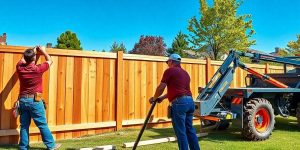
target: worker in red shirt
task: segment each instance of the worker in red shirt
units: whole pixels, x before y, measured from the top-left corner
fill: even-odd
[[[155,94],[149,101],[151,103],[155,100],[160,103],[167,97],[171,105],[171,114],[172,124],[176,135],[178,140],[178,146],[180,150],[196,150],[200,150],[200,148],[196,134],[196,131],[192,124],[193,124],[193,115],[195,107],[190,88],[190,76],[186,71],[182,69],[180,65],[181,61],[181,57],[177,54],[173,54],[169,56],[169,58],[166,63],[167,63],[169,68],[164,72],[161,82],[157,88]],[[162,96],[163,91],[167,86],[167,94]]]
[[[45,71],[47,71],[52,63],[51,57],[47,53],[45,47],[37,46],[38,47],[27,49],[24,53],[22,59],[17,63],[16,68],[20,82],[19,102],[20,122],[21,129],[20,130],[20,139],[19,146],[20,150],[29,150],[29,127],[31,122],[31,118],[33,119],[36,125],[39,129],[41,133],[43,141],[47,148],[51,150],[54,149],[58,149],[62,144],[56,144],[50,131],[47,124],[45,113],[45,109],[43,101],[41,95],[43,91],[42,84],[42,76]],[[36,65],[36,54],[37,50],[45,56],[46,61],[41,64]]]

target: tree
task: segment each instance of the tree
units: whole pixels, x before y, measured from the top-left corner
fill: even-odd
[[[171,54],[176,53],[180,55],[181,57],[185,57],[189,56],[184,52],[184,50],[188,50],[189,48],[189,44],[187,40],[188,36],[180,31],[177,35],[173,41],[172,46],[172,48],[169,48],[167,51],[168,54]]]
[[[125,54],[126,50],[125,45],[123,43],[119,44],[116,42],[115,41],[111,47],[110,52],[115,52],[115,53],[119,51],[123,51]]]
[[[79,41],[76,35],[77,34],[70,31],[66,31],[66,32],[61,34],[59,38],[57,38],[57,43],[56,48],[63,49],[81,50],[82,50],[80,39]]]
[[[208,7],[206,0],[199,0],[200,4],[200,18],[198,21],[196,17],[190,18],[189,23],[188,30],[191,32],[189,40],[193,45],[193,48],[198,51],[207,52],[211,58],[215,60],[220,58],[223,54],[228,53],[232,49],[240,50],[244,51],[248,49],[252,45],[256,42],[248,39],[254,34],[254,30],[252,28],[252,20],[250,19],[250,15],[237,16],[237,10],[241,3],[242,2],[236,2],[236,0],[214,0],[214,6]]]
[[[166,44],[164,42],[162,37],[158,36],[146,36],[142,35],[139,40],[139,42],[135,44],[133,50],[132,50],[128,53],[135,54],[153,55],[158,56],[165,56],[166,50]]]
[[[291,53],[296,54],[300,54],[300,34],[298,34],[297,37],[298,38],[297,41],[290,41],[287,46],[289,48],[287,48]]]

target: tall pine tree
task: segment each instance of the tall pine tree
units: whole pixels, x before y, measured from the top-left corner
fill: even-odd
[[[126,50],[125,45],[123,43],[119,44],[116,42],[115,41],[111,47],[110,52],[114,52],[123,51],[125,54]]]
[[[187,40],[188,36],[183,33],[180,31],[177,35],[173,41],[172,46],[172,48],[168,49],[167,52],[169,55],[175,53],[179,54],[182,57],[186,57],[188,56],[184,50],[188,50],[189,48],[189,44]]]
[[[76,33],[74,33],[70,31],[66,31],[66,32],[61,34],[59,38],[57,38],[57,43],[56,48],[63,49],[80,50],[82,50],[81,43],[79,39],[77,38]]]

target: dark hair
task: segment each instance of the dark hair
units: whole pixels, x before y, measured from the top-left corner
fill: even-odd
[[[23,55],[26,62],[29,63],[33,61],[34,61],[34,56],[36,55],[34,51],[32,50],[34,49],[27,49],[24,53]]]
[[[182,63],[179,61],[172,60],[172,64],[173,63],[176,65],[180,65]]]

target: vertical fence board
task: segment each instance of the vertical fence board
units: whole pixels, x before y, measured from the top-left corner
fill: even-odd
[[[49,114],[49,80],[50,72],[49,70],[52,66],[51,64],[50,68],[47,71],[43,73],[42,80],[43,84],[42,82],[43,86],[43,94],[42,96],[46,106],[46,114],[47,122],[50,122],[48,121],[49,119],[49,115],[53,115],[51,114]],[[40,56],[41,62],[45,62],[46,60],[44,56]],[[39,141],[43,140],[42,139],[39,135]]]
[[[11,114],[11,105],[12,107],[11,101],[11,97],[12,83],[11,79],[13,75],[13,72],[14,68],[12,64],[13,64],[13,54],[11,53],[5,53],[4,56],[4,60],[2,64],[3,64],[4,70],[3,68],[2,85],[1,96],[2,102],[1,100],[2,105],[1,109],[1,119],[0,128],[3,129],[10,129],[10,121],[12,117]],[[0,139],[0,143],[9,143],[9,137],[1,137]]]
[[[74,97],[73,114],[73,121],[72,119],[73,124],[80,124],[81,122],[81,92],[82,88],[81,87],[82,74],[81,76],[82,68],[82,58],[78,57],[75,57],[74,62]],[[80,131],[74,131],[73,133],[73,137],[80,137],[81,133]]]
[[[52,126],[55,126],[56,124],[56,114],[57,98],[56,100],[57,91],[58,69],[58,56],[52,56],[53,63],[51,67],[50,67],[49,84],[49,103],[48,108],[49,106],[49,115],[48,124]],[[54,132],[53,136],[55,140],[56,138],[56,134]]]
[[[103,88],[103,96],[102,111],[103,109],[102,114],[104,116],[102,116],[104,123],[105,121],[109,121],[109,119],[110,115],[109,117],[110,112],[109,114],[110,98],[110,92],[109,94],[110,86],[110,75],[109,77],[110,71],[110,61],[109,59],[105,59],[103,63],[104,64],[103,68],[104,67],[103,86],[104,87],[106,88]]]
[[[140,97],[141,91],[141,62],[139,61],[135,61],[135,72],[134,72],[136,76],[135,77],[135,82],[134,87],[135,85],[134,92],[135,90],[135,95],[134,99],[135,103],[134,108],[135,106],[135,119],[139,119],[141,118],[140,113],[141,115],[141,101]]]
[[[103,82],[103,70],[104,68],[103,63],[103,59],[97,59],[96,73],[96,93],[95,98],[96,96],[96,101],[95,106],[96,104],[95,112],[96,112],[95,116],[96,118],[96,122],[101,122],[103,121],[102,114],[103,113],[102,111],[103,93],[103,89],[105,88]],[[95,130],[96,134],[102,133],[102,130],[100,129]]]
[[[123,72],[124,79],[123,77],[124,82],[124,86],[123,90],[124,92],[123,101],[123,120],[129,120],[129,89],[130,91],[129,84],[129,65],[128,61],[124,61],[124,71],[123,69],[124,73]]]
[[[89,64],[89,79],[88,83],[89,87],[88,98],[88,123],[94,123],[95,121],[95,99],[96,77],[96,59],[90,59]],[[89,129],[88,134],[91,135],[95,134],[95,130],[90,130]]]
[[[66,57],[59,57],[58,60],[58,70],[57,87],[57,106],[56,110],[57,112],[56,117],[57,125],[64,125],[65,123],[65,106],[66,88],[66,68],[67,62]],[[57,133],[56,137],[58,141],[60,139],[65,139],[64,134],[65,133]]]
[[[74,83],[73,84],[74,77],[73,79],[74,75],[74,57],[67,57],[66,68],[66,87],[65,104],[65,124],[67,125],[72,124],[73,118],[73,101]],[[72,132],[66,132],[65,134],[65,138],[67,139],[71,139],[73,136],[72,137]]]
[[[135,110],[134,105],[134,97],[135,93],[134,88],[135,90],[134,86],[135,88],[134,84],[135,85],[134,83],[136,82],[135,78],[134,69],[134,61],[129,61],[129,70],[128,68],[129,76],[129,101],[128,106],[129,104],[129,119],[134,119]]]
[[[109,109],[110,107],[109,113],[110,111],[110,120],[108,121],[115,121],[115,115],[116,117],[115,110],[116,102],[115,98],[116,99],[115,95],[116,89],[115,91],[116,87],[115,89],[116,83],[116,75],[115,77],[116,71],[116,61],[111,59],[110,60],[110,83],[109,81],[110,85],[110,105]]]
[[[13,59],[13,73],[14,71],[12,78],[12,83],[13,89],[11,91],[12,94],[11,105],[12,103],[11,107],[13,108],[15,103],[18,99],[19,92],[20,88],[19,80],[18,79],[18,75],[16,70],[16,66],[19,61],[22,57],[22,54],[14,54]],[[11,124],[10,128],[13,129],[17,128],[20,125],[19,120],[20,117],[17,118],[11,117]],[[16,144],[18,143],[19,137],[17,136],[11,136],[10,139],[10,143]]]
[[[81,123],[87,123],[88,121],[88,101],[89,85],[89,81],[88,83],[89,77],[89,58],[83,58],[82,61],[82,69],[81,76],[82,74],[81,89]],[[81,136],[83,136],[87,135],[87,131],[86,130],[82,130],[81,132]]]
[[[141,89],[141,95],[140,99],[141,103],[140,102],[141,106],[141,116],[139,117],[144,118],[146,117],[146,102],[147,104],[146,97],[146,92],[147,88],[146,81],[147,83],[146,78],[146,63],[147,62],[143,61],[141,63],[141,86],[140,91]]]

